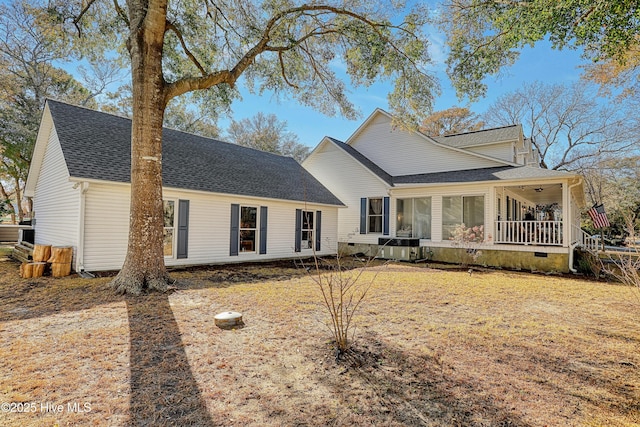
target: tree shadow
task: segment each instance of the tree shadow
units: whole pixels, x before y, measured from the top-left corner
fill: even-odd
[[[348,378],[356,378],[358,384],[364,385],[364,389],[357,392],[345,393],[345,384],[340,380],[333,382],[328,375],[321,381],[328,382],[339,393],[354,407],[360,406],[359,395],[366,395],[369,416],[386,425],[472,426],[488,425],[495,426],[529,427],[531,426],[516,413],[494,401],[491,395],[470,382],[458,381],[443,374],[442,362],[435,357],[405,352],[387,344],[370,333],[360,341],[360,345],[353,347],[336,359],[343,370],[342,374],[349,372]]]
[[[48,277],[33,279],[24,279],[9,281],[0,276],[0,322],[20,320],[35,319],[63,313],[87,310],[103,305],[121,302],[123,297],[115,294],[113,290],[105,283],[76,278],[71,279],[67,278],[59,279]]]
[[[178,326],[170,306],[167,294],[152,294],[139,297],[126,297],[130,332],[130,368],[131,372],[130,419],[130,426],[213,426],[214,424],[209,414],[188,361]]]

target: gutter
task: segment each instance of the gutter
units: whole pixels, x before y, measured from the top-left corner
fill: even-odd
[[[86,195],[90,185],[89,182],[84,181],[76,184],[76,185],[80,184],[80,206],[78,230],[78,244],[76,256],[75,269],[76,273],[80,273],[84,272],[84,255],[85,233],[85,217]]]

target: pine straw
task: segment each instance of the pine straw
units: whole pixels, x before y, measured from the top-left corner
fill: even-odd
[[[508,272],[475,272],[443,271],[405,264],[382,267],[358,321],[354,348],[336,360],[316,286],[304,270],[289,265],[235,266],[174,272],[177,291],[134,298],[116,296],[107,286],[109,278],[19,279],[15,262],[2,262],[0,272],[0,401],[35,405],[35,410],[27,413],[0,412],[0,426],[123,426],[127,425],[324,426],[376,425],[395,426],[627,426],[640,425],[640,299],[636,288],[568,278]],[[214,326],[214,315],[227,309],[243,312],[245,328],[223,331]]]

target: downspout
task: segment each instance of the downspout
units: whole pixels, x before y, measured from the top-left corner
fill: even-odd
[[[569,249],[569,263],[568,267],[571,272],[575,274],[579,272],[574,268],[573,268],[575,248],[578,246],[578,242],[572,243],[570,240]],[[567,188],[568,206],[569,214],[568,218],[573,218],[573,212],[571,212],[571,190],[582,183],[582,177],[579,177],[578,181]],[[570,237],[572,231],[570,228],[569,233]]]
[[[82,182],[80,186],[80,208],[78,230],[78,245],[76,257],[76,266],[75,270],[78,274],[84,271],[84,254],[85,232],[85,216],[86,194],[89,188],[89,182]]]

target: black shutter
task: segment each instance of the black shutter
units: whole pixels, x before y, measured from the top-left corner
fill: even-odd
[[[390,224],[390,198],[388,197],[384,197],[383,200],[383,235],[389,235],[390,231],[389,222]]]
[[[367,198],[361,198],[360,215],[360,234],[366,234],[367,232]]]
[[[231,212],[230,235],[230,256],[237,256],[239,252],[239,204],[231,204]]]
[[[295,228],[295,252],[301,252],[302,227],[302,210],[300,209],[296,209]]]
[[[321,248],[321,216],[322,212],[320,211],[316,211],[315,228],[315,250],[320,252]]]
[[[259,239],[259,254],[267,254],[267,216],[268,208],[265,206],[260,206],[260,217],[259,222],[260,220]]]
[[[188,238],[189,216],[189,200],[178,200],[178,219],[177,242],[177,259],[183,259],[188,257]]]

